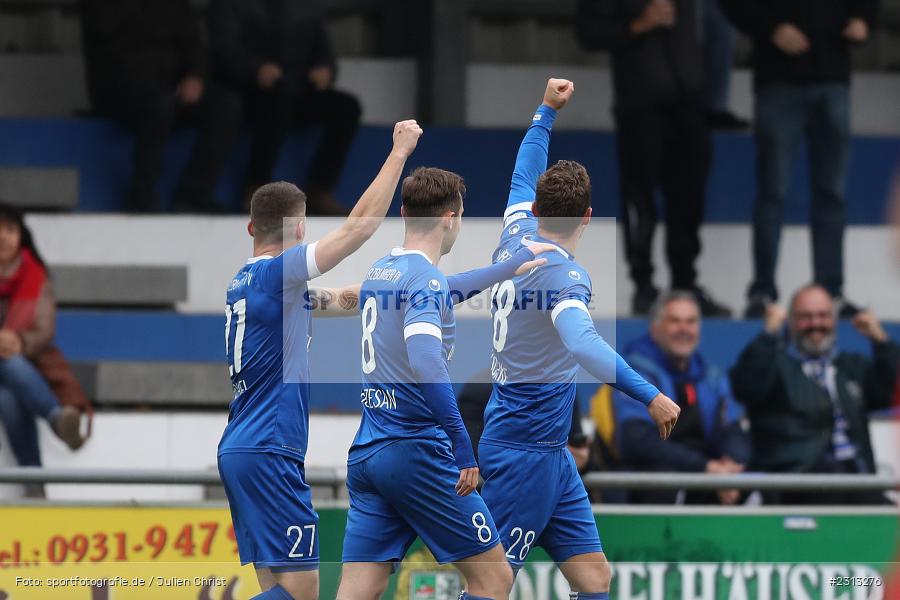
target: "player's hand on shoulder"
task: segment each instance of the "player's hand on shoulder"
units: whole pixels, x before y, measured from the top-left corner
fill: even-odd
[[[522,264],[515,272],[515,275],[521,275],[527,273],[535,268],[543,265],[547,262],[546,258],[536,258]],[[547,243],[535,243],[524,246],[536,257],[546,252],[556,250],[557,246]]]
[[[537,256],[546,252],[555,251],[559,248],[555,245],[550,243],[538,242],[532,242],[525,245],[526,248],[531,251],[533,255]]]
[[[544,96],[543,103],[548,106],[558,111],[567,104],[574,92],[575,87],[572,81],[565,79],[551,78],[548,81]]]
[[[680,407],[673,401],[664,394],[659,393],[648,406],[648,410],[652,418],[659,428],[660,438],[664,440],[668,438],[674,428],[676,422],[680,413]]]
[[[455,487],[456,493],[460,496],[466,496],[475,491],[479,482],[480,472],[479,468],[477,466],[460,470],[460,477]]]
[[[396,123],[393,132],[393,151],[401,155],[405,158],[411,155],[417,144],[419,137],[423,134],[423,130],[419,125],[416,120],[407,120]]]

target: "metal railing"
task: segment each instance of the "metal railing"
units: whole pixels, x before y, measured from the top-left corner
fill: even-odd
[[[724,489],[811,491],[877,491],[900,490],[900,476],[888,475],[783,474],[762,474],[716,475],[673,473],[594,472],[584,476],[585,485],[590,489],[661,490],[701,490],[708,491]],[[113,469],[75,469],[24,467],[0,468],[0,483],[130,484],[183,485],[217,485],[221,483],[218,472],[214,470]],[[306,481],[311,486],[331,487],[336,495],[345,482],[345,474],[342,469],[328,468],[307,468]]]

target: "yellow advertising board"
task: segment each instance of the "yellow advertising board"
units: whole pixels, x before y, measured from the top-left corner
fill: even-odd
[[[2,507],[0,511],[0,600],[67,599],[98,600],[128,600],[162,598],[177,600],[244,600],[260,592],[252,566],[240,567],[231,519],[227,508],[45,507]]]

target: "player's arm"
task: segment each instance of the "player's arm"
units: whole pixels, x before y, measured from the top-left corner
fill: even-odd
[[[338,288],[310,288],[307,293],[307,306],[314,317],[339,317],[358,316],[360,284]]]
[[[549,79],[544,95],[543,102],[536,112],[519,148],[514,169],[506,208],[504,214],[504,225],[509,216],[519,211],[530,211],[535,197],[538,178],[547,169],[550,135],[552,126],[558,111],[566,104],[574,91],[574,83],[564,79]]]
[[[522,248],[508,260],[495,263],[491,265],[447,276],[451,297],[454,305],[465,302],[491,286],[514,276],[525,273],[534,268],[546,264],[546,259],[539,259],[535,257],[543,252],[557,250],[554,245],[543,243],[532,243]]]
[[[583,368],[600,381],[608,383],[613,387],[646,405],[651,416],[657,425],[662,439],[668,438],[676,422],[680,409],[675,403],[642,377],[617,353],[613,350],[596,330],[585,303],[581,298],[566,298],[557,303],[551,314],[553,324],[565,346]]]
[[[473,492],[478,482],[478,469],[471,442],[461,417],[443,354],[441,325],[446,291],[434,292],[432,286],[434,280],[431,273],[421,272],[403,289],[408,299],[404,304],[404,339],[409,362],[415,380],[431,413],[450,439],[456,464],[460,470],[460,477],[455,487],[458,494],[465,495]]]
[[[455,462],[460,470],[460,478],[456,485],[457,494],[464,496],[474,491],[477,485],[479,472],[471,442],[460,414],[443,354],[440,328],[433,324],[420,322],[407,325],[404,333],[409,363],[415,374],[417,384],[427,405],[437,421],[451,440]]]
[[[407,159],[415,148],[418,140],[423,132],[415,120],[409,120],[396,123],[393,134],[393,147],[377,176],[363,194],[342,226],[326,235],[315,244],[315,265],[319,273],[327,272],[362,246],[375,232],[381,223],[390,205]]]

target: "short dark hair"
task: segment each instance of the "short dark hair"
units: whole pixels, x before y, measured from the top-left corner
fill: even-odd
[[[463,178],[456,173],[432,167],[418,167],[403,180],[401,190],[402,203],[407,219],[407,224],[422,229],[430,229],[437,223],[433,220],[448,211],[459,212],[466,189]]]
[[[306,194],[295,185],[288,182],[280,181],[266,184],[258,188],[254,193],[251,199],[250,217],[254,230],[254,237],[260,238],[264,241],[283,241],[284,223],[284,218],[293,218],[301,216],[305,209],[306,201]]]
[[[576,228],[590,205],[591,189],[590,178],[585,168],[578,162],[565,160],[561,160],[545,171],[538,179],[535,202],[541,228],[558,233],[568,233]]]

